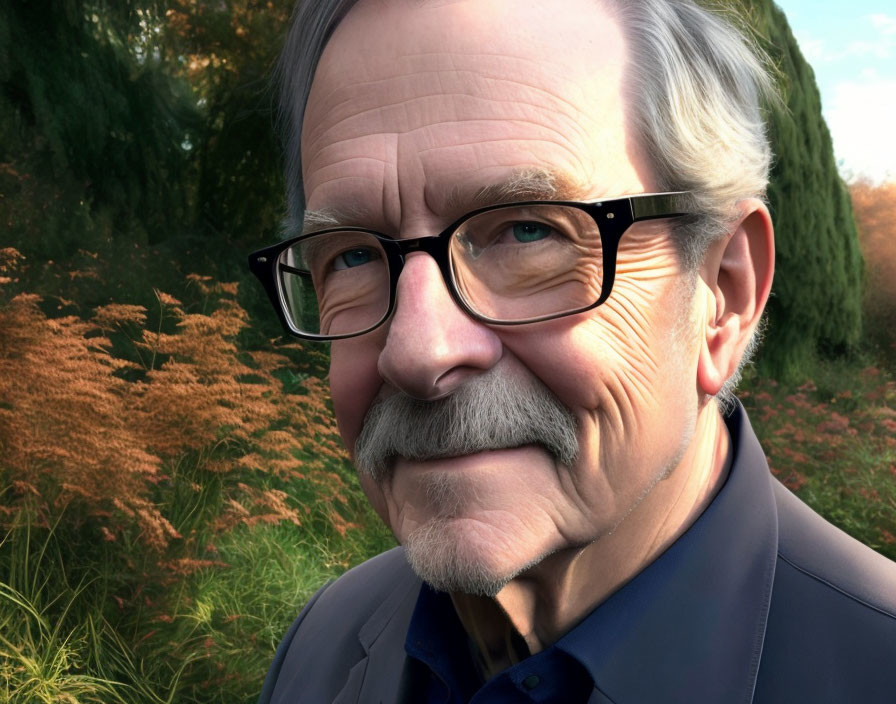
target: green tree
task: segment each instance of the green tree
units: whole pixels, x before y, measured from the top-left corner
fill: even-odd
[[[275,237],[283,211],[283,185],[280,149],[274,130],[275,98],[272,88],[271,75],[290,17],[293,0],[227,0],[217,3],[204,3],[193,0],[172,0],[161,25],[160,44],[169,67],[193,86],[203,110],[204,124],[197,142],[196,207],[202,226],[210,235],[235,241],[244,249]]]
[[[771,176],[769,198],[776,229],[777,264],[773,293],[768,305],[769,325],[759,367],[774,375],[798,373],[814,355],[835,356],[851,351],[859,341],[862,325],[862,292],[863,264],[848,191],[837,170],[830,134],[821,112],[821,101],[812,68],[804,59],[782,11],[770,0],[750,4],[751,19],[780,75],[787,109],[770,111],[769,129],[776,157]]]
[[[0,160],[5,167],[0,178],[4,197],[0,206],[9,244],[40,257],[65,257],[79,248],[100,249],[106,241],[123,238],[140,243],[160,241],[189,222],[190,195],[189,178],[191,136],[201,124],[188,83],[171,78],[153,52],[151,32],[152,3],[110,2],[83,0],[13,0],[0,6]]]

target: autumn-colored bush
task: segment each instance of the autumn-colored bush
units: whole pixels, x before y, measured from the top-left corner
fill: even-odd
[[[112,303],[82,310],[76,301],[33,295],[19,273],[27,263],[14,249],[0,249],[0,701],[135,703],[253,702],[276,644],[303,603],[323,582],[393,543],[363,498],[338,438],[323,379],[317,374],[326,355],[294,345],[258,344],[258,332],[246,336],[247,315],[237,302],[237,287],[192,275],[178,298],[156,291],[154,307]]]
[[[866,266],[867,289],[865,298],[866,328],[871,335],[891,356],[896,357],[896,286],[896,182],[892,181],[877,185],[867,180],[858,180],[849,187],[861,246]]]
[[[766,452],[772,473],[820,514],[853,536],[892,559],[896,559],[896,396],[896,377],[887,369],[871,365],[861,368],[846,360],[816,364],[809,379],[798,386],[760,377],[752,370],[747,374],[745,387],[739,394]]]
[[[288,357],[274,351],[241,352],[234,341],[246,323],[246,314],[236,302],[236,287],[195,276],[191,278],[202,298],[214,307],[210,313],[190,313],[180,301],[157,291],[158,310],[123,304],[108,304],[86,316],[47,317],[37,296],[19,292],[0,305],[0,466],[4,495],[0,518],[11,526],[20,510],[32,511],[43,525],[67,510],[80,518],[94,520],[107,541],[136,528],[143,543],[162,553],[172,541],[189,539],[173,516],[164,514],[155,498],[176,480],[175,475],[187,461],[219,481],[221,507],[211,527],[218,532],[239,524],[301,522],[301,509],[286,502],[284,493],[270,482],[310,481],[317,485],[322,500],[338,504],[342,480],[326,467],[329,460],[343,456],[320,378],[304,378],[300,394],[284,394],[280,373],[288,366]],[[3,250],[4,284],[9,287],[19,254]],[[331,516],[337,528],[344,531],[346,522],[334,508]]]

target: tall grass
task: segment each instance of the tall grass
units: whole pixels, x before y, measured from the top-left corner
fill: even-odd
[[[341,446],[321,378],[294,372],[296,348],[244,350],[236,343],[247,317],[236,301],[236,288],[193,276],[194,302],[189,305],[159,291],[156,310],[110,303],[81,316],[62,301],[63,316],[47,317],[45,300],[10,288],[19,257],[6,250],[0,262],[0,324],[0,527],[0,702],[235,702],[255,700],[275,645],[312,591],[356,562],[393,544],[357,487]]]
[[[36,530],[26,521],[7,532],[0,545],[0,553],[7,577],[0,585],[0,701],[7,702],[129,702],[125,685],[107,674],[107,656],[120,645],[110,640],[102,614],[95,609],[84,609],[87,596],[94,584],[85,578],[73,585],[53,530]]]

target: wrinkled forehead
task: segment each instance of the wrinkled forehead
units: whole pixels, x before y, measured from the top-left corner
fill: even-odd
[[[305,122],[313,122],[339,105],[340,99],[360,93],[374,97],[396,88],[394,99],[417,94],[414,88],[428,86],[433,94],[460,84],[463,78],[478,78],[483,91],[489,91],[488,79],[508,81],[490,96],[496,100],[519,100],[540,95],[548,101],[567,99],[577,108],[595,93],[604,92],[622,70],[625,57],[624,39],[614,18],[595,0],[359,0],[335,28],[316,69]],[[476,89],[474,85],[467,85],[468,92]]]
[[[622,41],[615,18],[600,0],[357,0],[335,28],[323,57],[352,54],[362,59],[364,66],[372,69],[382,62],[413,60],[423,55],[442,53],[457,55],[469,54],[479,58],[504,55],[535,59],[540,66],[547,63],[567,74],[585,76],[591,73],[591,61],[604,62],[606,51]]]
[[[397,152],[414,153],[404,167],[419,166],[433,190],[442,192],[460,177],[481,168],[484,181],[495,170],[546,166],[583,182],[592,179],[594,155],[627,159],[625,152],[626,125],[623,80],[626,57],[625,41],[617,22],[596,0],[454,0],[360,0],[337,26],[318,64],[304,117],[301,144],[308,207],[315,193],[338,180],[344,190],[395,160]]]

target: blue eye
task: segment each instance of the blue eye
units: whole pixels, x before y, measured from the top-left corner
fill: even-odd
[[[344,252],[336,257],[333,262],[333,269],[336,270],[348,269],[366,264],[378,258],[379,254],[373,250],[368,248],[358,248]]]
[[[551,235],[552,229],[549,225],[537,222],[522,222],[512,225],[512,231],[513,235],[516,240],[522,243],[526,243],[533,242],[547,238]]]

